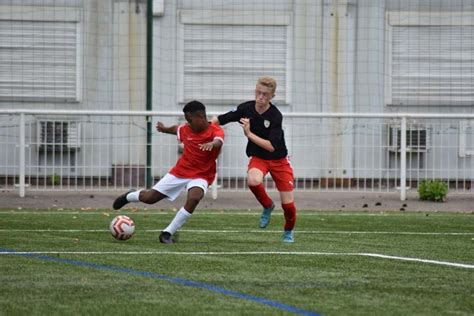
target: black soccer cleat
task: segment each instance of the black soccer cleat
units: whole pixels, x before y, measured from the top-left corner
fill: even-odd
[[[130,202],[126,199],[126,198],[129,193],[133,192],[133,190],[131,190],[121,195],[117,198],[116,199],[113,204],[113,209],[118,210],[122,208],[124,206]]]
[[[173,237],[169,232],[163,231],[162,231],[159,236],[159,239],[160,243],[169,244],[174,243],[175,241]]]

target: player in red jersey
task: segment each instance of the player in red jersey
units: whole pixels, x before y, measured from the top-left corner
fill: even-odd
[[[276,106],[270,102],[275,95],[276,81],[270,77],[260,77],[257,82],[255,90],[255,99],[241,104],[233,111],[228,112],[212,119],[213,122],[222,125],[232,122],[239,122],[243,129],[245,135],[248,139],[246,153],[249,158],[247,180],[249,188],[263,207],[260,219],[260,228],[266,228],[270,222],[271,214],[276,205],[268,195],[263,185],[263,180],[266,174],[270,173],[280,194],[281,203],[285,218],[283,242],[290,243],[294,242],[293,232],[296,221],[296,207],[294,201],[293,170],[289,162],[282,124],[283,116]]]
[[[159,132],[177,135],[178,140],[184,145],[184,151],[174,167],[151,189],[147,190],[130,191],[118,197],[113,204],[113,208],[117,210],[130,202],[143,202],[149,204],[153,204],[165,198],[171,201],[175,200],[183,190],[187,189],[187,198],[185,204],[177,213],[173,220],[161,233],[159,239],[163,243],[172,243],[176,241],[174,235],[179,228],[183,226],[207,191],[208,186],[214,181],[216,174],[216,160],[219,155],[224,139],[224,132],[221,127],[208,121],[204,105],[196,100],[186,104],[183,109],[184,115],[188,123],[166,127],[160,122],[156,123],[156,128]]]

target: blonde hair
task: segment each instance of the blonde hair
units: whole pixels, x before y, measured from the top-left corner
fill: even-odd
[[[257,84],[259,84],[272,89],[272,93],[274,94],[276,90],[277,84],[275,80],[271,77],[267,76],[263,76],[258,79]]]

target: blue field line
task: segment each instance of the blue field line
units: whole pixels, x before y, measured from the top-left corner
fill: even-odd
[[[4,249],[0,249],[0,252],[9,253],[19,256],[31,257],[47,261],[69,264],[73,265],[101,270],[111,271],[125,273],[133,275],[155,279],[164,280],[174,283],[186,286],[208,290],[214,292],[228,296],[242,299],[273,307],[285,311],[300,315],[317,316],[322,315],[316,312],[304,310],[294,306],[289,305],[263,298],[235,291],[229,290],[209,284],[161,274],[127,268],[118,267],[76,260],[33,254],[18,253],[14,250]]]

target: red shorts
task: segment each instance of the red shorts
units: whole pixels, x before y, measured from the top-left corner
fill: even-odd
[[[293,191],[294,187],[294,179],[293,170],[289,161],[289,157],[285,157],[277,160],[267,160],[256,157],[251,157],[248,166],[248,171],[252,168],[258,169],[262,172],[264,176],[269,172],[271,176],[277,187],[278,191],[282,192],[286,192]]]

